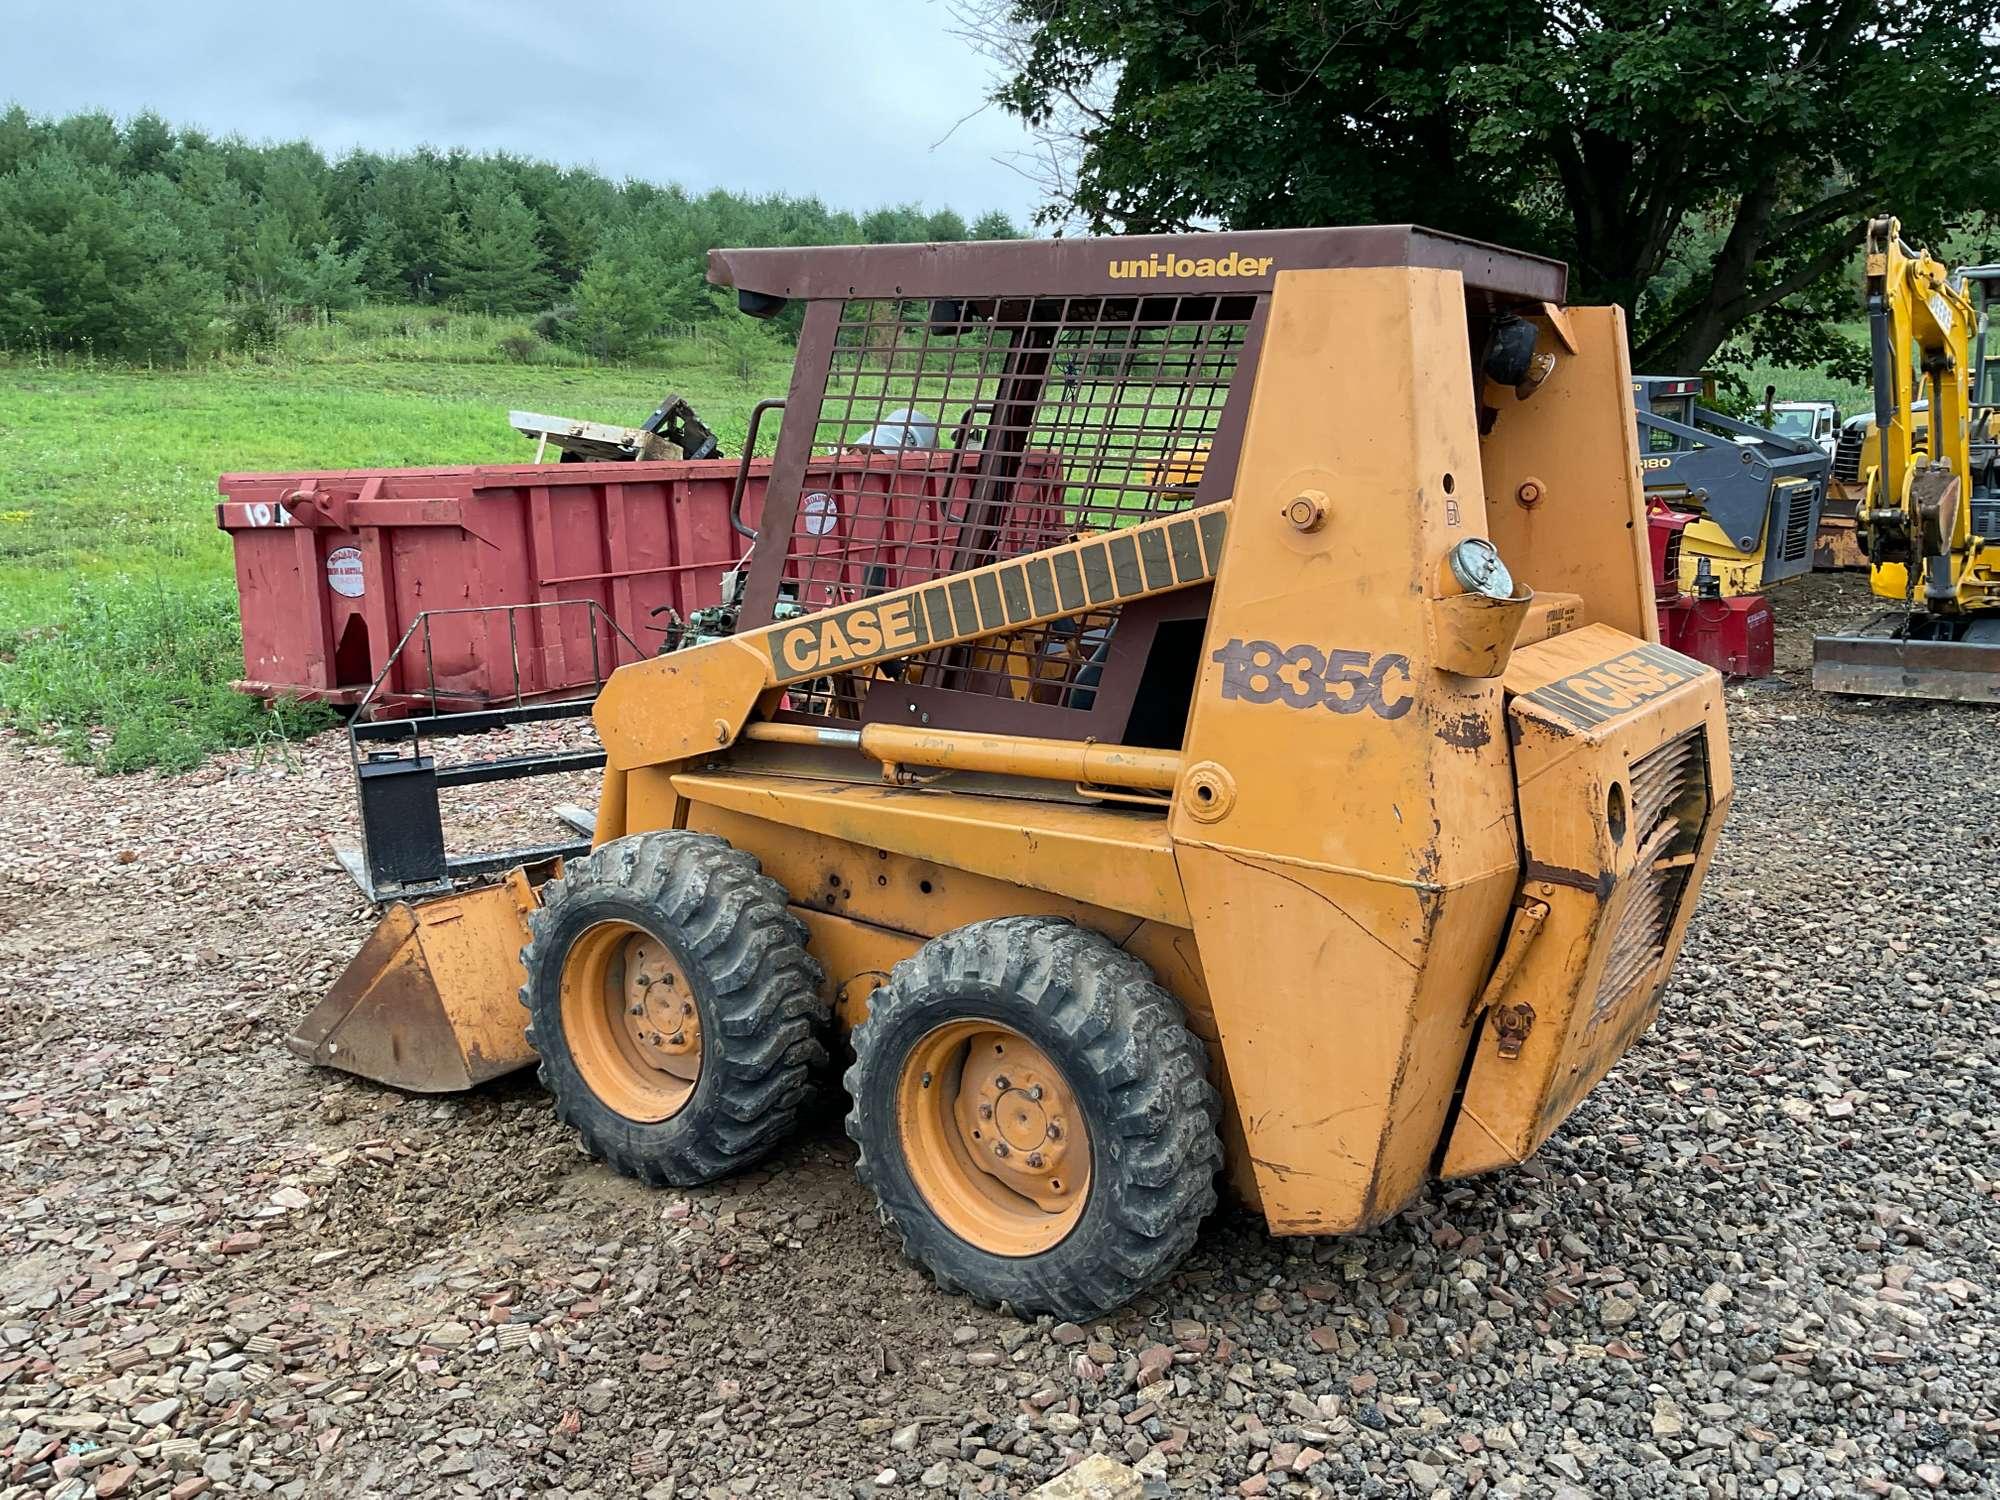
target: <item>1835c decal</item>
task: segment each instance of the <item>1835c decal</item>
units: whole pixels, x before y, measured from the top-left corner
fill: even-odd
[[[1222,668],[1221,697],[1258,703],[1280,703],[1299,710],[1322,706],[1340,715],[1369,711],[1384,719],[1399,719],[1413,707],[1414,696],[1407,656],[1335,648],[1324,650],[1308,643],[1282,647],[1268,641],[1232,639],[1212,657]]]

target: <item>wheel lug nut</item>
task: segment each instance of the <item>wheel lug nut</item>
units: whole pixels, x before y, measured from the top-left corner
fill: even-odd
[[[1041,1168],[1046,1162],[1041,1152],[1032,1152],[1027,1158],[1027,1164],[1032,1168]]]
[[[645,1012],[645,1007],[643,1003],[635,1003],[629,1007],[629,1014],[636,1016],[642,1016]]]
[[[1044,1091],[1041,1085],[1037,1084],[1028,1090],[1028,1097],[1034,1101],[1038,1101],[1042,1099]]]
[[[993,1116],[993,1109],[991,1105],[982,1103],[979,1107],[978,1111],[979,1117],[983,1120],[990,1120]]]
[[[1009,1156],[1010,1152],[1008,1146],[1003,1142],[996,1142],[994,1149],[994,1153],[996,1157],[1005,1158]]]
[[[994,1083],[994,1087],[1001,1092],[1005,1092],[1009,1090],[1011,1086],[1009,1079],[1003,1075],[995,1076]]]
[[[1061,1136],[1061,1127],[1059,1122],[1052,1121],[1047,1126],[1046,1135],[1049,1140],[1059,1140]]]

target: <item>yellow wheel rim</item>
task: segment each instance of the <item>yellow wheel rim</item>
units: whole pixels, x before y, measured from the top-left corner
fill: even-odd
[[[639,1123],[664,1121],[684,1106],[699,1079],[702,1051],[700,1015],[684,971],[661,941],[635,925],[610,920],[587,929],[570,948],[561,975],[561,1017],[567,1048],[586,1086],[609,1110]]]
[[[900,1139],[913,1181],[931,1208],[957,1237],[989,1253],[1012,1257],[1038,1254],[1058,1244],[1075,1226],[1089,1194],[1091,1146],[1081,1109],[1066,1079],[1045,1053],[1019,1032],[990,1021],[968,1019],[939,1027],[922,1038],[907,1057],[898,1082],[897,1111]]]

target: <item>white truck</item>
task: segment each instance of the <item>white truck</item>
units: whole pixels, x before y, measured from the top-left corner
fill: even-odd
[[[1841,419],[1837,405],[1829,401],[1778,401],[1767,403],[1763,426],[1784,436],[1813,442],[1822,448],[1830,457],[1834,456]]]

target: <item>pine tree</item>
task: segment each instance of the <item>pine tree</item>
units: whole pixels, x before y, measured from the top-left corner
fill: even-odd
[[[524,312],[544,305],[554,288],[537,235],[537,220],[516,193],[495,186],[476,191],[463,213],[455,217],[447,233],[437,283],[442,294],[464,305],[490,314]]]
[[[281,219],[293,240],[300,245],[321,244],[332,236],[332,227],[327,214],[325,194],[321,179],[325,176],[325,167],[316,154],[306,155],[307,148],[290,146],[278,148],[279,154],[268,163],[259,189],[260,211],[265,216]]]
[[[39,149],[46,127],[32,118],[22,106],[16,103],[0,114],[0,174],[10,172],[30,159]]]
[[[368,286],[376,295],[397,300],[431,301],[437,293],[436,281],[443,263],[446,239],[451,226],[451,186],[445,163],[425,151],[382,163],[359,200],[365,221],[379,221],[379,230],[364,237],[371,248],[371,265],[389,272],[378,282],[372,270]]]
[[[86,162],[67,146],[55,145],[0,179],[0,346],[43,344],[137,358],[178,359],[206,352],[219,338],[224,286],[218,248],[195,207],[158,174],[122,184],[110,169]]]
[[[958,242],[968,239],[968,232],[965,220],[953,210],[943,209],[929,215],[925,222],[925,239],[934,242]]]
[[[297,284],[297,306],[316,312],[338,311],[358,305],[362,299],[360,274],[364,259],[363,250],[343,255],[338,241],[330,239],[300,253]]]
[[[144,111],[129,120],[124,131],[124,153],[122,169],[131,174],[166,172],[176,145],[175,132],[165,120],[150,111]]]
[[[665,321],[665,303],[658,286],[658,274],[643,236],[629,229],[608,235],[586,269],[576,289],[574,314],[562,325],[562,340],[600,359],[629,358],[658,336]]]

